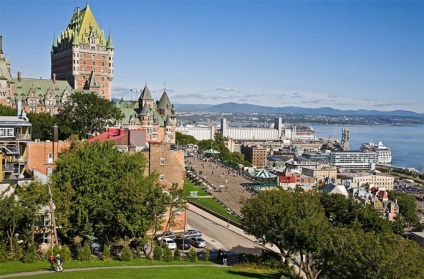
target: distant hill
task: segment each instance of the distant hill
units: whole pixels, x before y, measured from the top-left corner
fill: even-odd
[[[367,110],[362,109],[360,110],[339,110],[328,107],[316,108],[307,108],[288,106],[290,107],[272,107],[247,104],[232,103],[225,103],[216,105],[200,104],[174,104],[177,111],[184,112],[200,112],[223,113],[262,113],[260,114],[269,113],[294,114],[305,115],[318,115],[341,116],[391,116],[414,117],[424,118],[424,113],[418,113],[410,111],[402,110],[387,111]]]

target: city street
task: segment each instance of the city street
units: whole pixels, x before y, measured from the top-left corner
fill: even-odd
[[[203,235],[202,237],[207,243],[209,248],[214,249],[222,249],[239,253],[245,253],[260,254],[263,247],[257,243],[253,241],[253,237],[248,238],[227,228],[225,224],[219,224],[216,222],[208,219],[192,211],[188,211],[188,223],[187,230],[192,228],[201,231]]]

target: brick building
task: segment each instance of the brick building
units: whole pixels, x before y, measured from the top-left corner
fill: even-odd
[[[241,145],[240,150],[240,151],[244,156],[245,160],[249,162],[254,166],[258,168],[263,168],[266,166],[267,162],[267,150],[262,147],[263,146],[257,145]]]
[[[94,91],[104,98],[111,99],[111,83],[113,79],[114,63],[114,48],[110,31],[106,39],[104,32],[99,26],[87,2],[86,7],[80,11],[80,8],[75,9],[71,19],[66,29],[61,32],[60,36],[54,38],[51,53],[51,75],[58,80],[64,80],[68,82],[73,89]]]

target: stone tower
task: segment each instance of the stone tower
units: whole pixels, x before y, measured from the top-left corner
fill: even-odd
[[[56,77],[57,80],[67,80],[73,89],[94,91],[104,98],[110,100],[111,96],[111,83],[113,79],[114,65],[114,48],[111,33],[106,37],[103,30],[99,26],[87,2],[86,7],[80,11],[80,8],[75,9],[72,17],[67,27],[58,37],[53,39],[53,43],[51,51],[51,75]]]

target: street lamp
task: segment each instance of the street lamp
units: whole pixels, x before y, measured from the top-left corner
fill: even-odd
[[[229,216],[231,213],[231,209],[229,208],[227,208],[227,227],[229,227]]]

